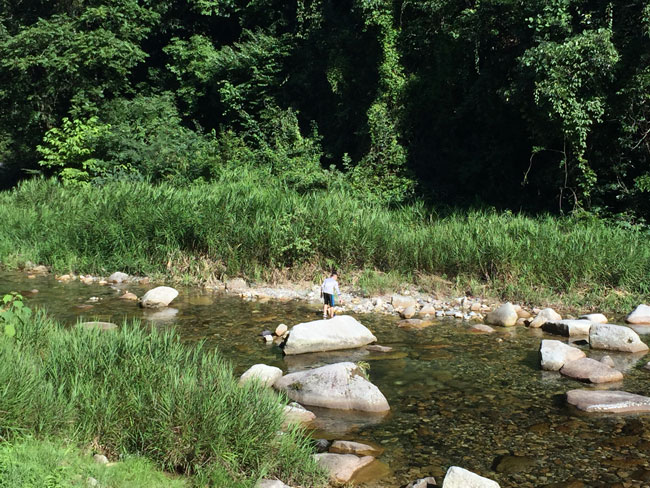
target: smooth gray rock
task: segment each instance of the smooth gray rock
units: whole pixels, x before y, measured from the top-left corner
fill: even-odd
[[[619,381],[623,381],[623,374],[619,371],[612,368],[596,360],[584,357],[586,358],[575,360],[567,363],[560,369],[560,373],[571,378],[583,381],[587,381],[593,383],[603,383]]]
[[[78,325],[87,329],[96,329],[104,331],[113,330],[119,328],[116,324],[108,322],[94,321],[88,322],[82,322]]]
[[[567,402],[581,410],[588,412],[632,413],[645,412],[650,412],[650,398],[643,396],[622,391],[602,390],[570,390],[567,394]]]
[[[145,293],[141,301],[141,306],[147,308],[152,308],[168,306],[178,295],[178,291],[173,288],[165,286],[161,286],[152,289]]]
[[[386,399],[379,389],[365,378],[355,363],[343,362],[324,366],[310,370],[288,374],[276,381],[274,387],[285,392],[288,397],[302,404],[342,410],[358,410],[370,412],[385,412],[391,409]]]
[[[588,336],[593,322],[586,320],[562,320],[558,321],[548,321],[542,325],[542,329],[546,332],[567,337],[584,336]]]
[[[470,330],[471,332],[478,333],[492,333],[497,332],[493,328],[487,325],[483,324],[475,324]]]
[[[410,306],[417,307],[417,302],[414,297],[395,294],[391,298],[391,305],[396,309],[405,309]]]
[[[116,283],[118,284],[128,280],[129,276],[128,274],[121,272],[115,272],[108,277],[107,281],[110,283]]]
[[[262,384],[266,386],[272,386],[280,377],[281,379],[283,373],[281,369],[263,364],[255,364],[242,374],[239,381],[240,384],[256,379]]]
[[[288,355],[349,349],[361,347],[376,341],[376,337],[364,326],[351,316],[343,315],[326,320],[320,320],[298,324],[290,329],[288,338],[284,347],[284,353]]]
[[[284,407],[284,418],[285,416],[284,425],[285,427],[291,424],[305,424],[310,422],[316,418],[316,415],[312,412],[306,409],[301,405],[295,402],[292,402]]]
[[[550,371],[558,371],[568,362],[583,358],[587,355],[581,350],[563,343],[557,340],[542,340],[540,347],[541,365],[542,369]]]
[[[592,348],[626,352],[643,352],[648,350],[648,346],[640,340],[638,334],[628,327],[611,324],[593,324],[590,330],[590,344]]]
[[[508,302],[500,306],[495,310],[487,314],[485,321],[487,325],[493,325],[510,327],[516,325],[518,318],[517,310],[515,308],[512,304]]]
[[[358,457],[352,454],[319,453],[314,455],[319,465],[327,470],[330,475],[330,479],[336,483],[348,483],[357,471],[373,462],[375,458],[371,456]]]
[[[632,324],[650,324],[650,306],[644,304],[640,304],[636,309],[627,316],[626,322]]]
[[[530,322],[529,327],[534,328],[538,328],[543,326],[546,322],[551,321],[558,321],[562,320],[561,315],[556,312],[551,308],[545,308],[539,312],[535,318]]]
[[[487,478],[482,477],[465,469],[456,466],[452,466],[447,472],[443,482],[442,488],[500,488],[500,485],[496,482]]]
[[[594,323],[606,324],[608,321],[607,317],[604,314],[600,313],[591,313],[593,314],[588,314],[582,315],[578,318],[584,320],[589,320]]]
[[[400,316],[405,319],[410,319],[415,316],[416,312],[416,308],[413,306],[407,306],[400,314]]]

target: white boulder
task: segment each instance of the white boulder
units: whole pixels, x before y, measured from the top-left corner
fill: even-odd
[[[584,320],[589,320],[594,323],[606,324],[608,321],[607,317],[604,314],[600,313],[591,313],[593,314],[588,314],[582,315],[578,318]]]
[[[242,374],[239,381],[242,384],[255,379],[265,386],[272,386],[283,374],[281,369],[263,364],[255,364]]]
[[[168,305],[178,296],[179,292],[173,288],[165,286],[161,286],[152,289],[145,293],[141,300],[141,306],[147,308],[163,307]]]
[[[453,465],[447,472],[443,482],[442,488],[500,488],[500,485],[496,482],[487,478],[482,477],[476,474],[462,468]]]
[[[298,324],[290,329],[288,338],[284,347],[284,353],[288,355],[356,348],[361,347],[376,341],[377,339],[368,329],[351,316],[341,315],[328,320],[320,320]]]
[[[632,324],[650,324],[650,306],[644,304],[640,304],[636,309],[627,316],[626,322]]]
[[[611,324],[593,324],[590,330],[589,338],[591,347],[595,349],[601,349],[625,352],[643,352],[648,350],[648,346],[641,341],[637,333],[628,327]]]
[[[560,335],[568,337],[583,336],[589,335],[589,332],[593,323],[588,320],[561,320],[559,321],[548,321],[542,325],[542,329],[546,332],[553,334]]]
[[[538,328],[543,326],[546,322],[551,321],[558,321],[562,320],[561,315],[556,312],[551,308],[545,308],[539,312],[535,318],[530,322],[529,327],[534,328]]]
[[[540,348],[541,364],[542,369],[552,371],[557,371],[561,369],[565,363],[585,357],[585,353],[581,350],[575,347],[563,343],[557,340],[542,340]]]
[[[396,309],[404,309],[410,306],[417,307],[417,302],[414,297],[395,294],[391,298],[391,305]]]
[[[275,382],[274,387],[285,392],[288,397],[302,404],[344,410],[357,410],[373,412],[387,412],[390,407],[385,397],[377,387],[367,380],[356,364],[349,362],[342,362],[328,365],[313,369],[286,375]]]
[[[491,325],[504,326],[509,327],[515,325],[519,317],[515,308],[512,304],[508,302],[500,306],[492,312],[488,313],[485,320],[486,324]]]

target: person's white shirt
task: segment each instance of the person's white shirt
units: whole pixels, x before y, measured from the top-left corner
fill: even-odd
[[[336,291],[336,293],[340,295],[340,291],[339,288],[338,283],[334,278],[330,277],[325,279],[323,283],[321,288],[323,293],[332,294]]]

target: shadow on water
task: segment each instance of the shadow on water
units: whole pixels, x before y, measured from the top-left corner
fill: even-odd
[[[186,343],[204,341],[208,347],[217,347],[232,361],[237,375],[255,363],[270,364],[288,372],[340,361],[367,361],[370,365],[369,376],[389,400],[391,413],[383,418],[362,413],[315,409],[314,436],[372,442],[386,449],[379,459],[384,463],[367,471],[383,473],[368,480],[367,487],[395,487],[427,475],[441,477],[449,466],[458,465],[498,481],[502,487],[534,488],[579,479],[586,486],[647,486],[629,477],[639,470],[650,470],[650,417],[587,415],[565,407],[565,394],[569,389],[590,387],[539,368],[539,345],[542,338],[553,338],[542,331],[515,328],[485,335],[469,333],[470,325],[447,318],[421,330],[397,328],[398,317],[369,315],[356,317],[374,332],[380,344],[394,347],[391,353],[370,352],[365,349],[284,357],[277,345],[264,343],[258,335],[264,329],[273,330],[280,323],[293,324],[320,318],[321,304],[252,302],[189,288],[183,290],[169,309],[150,311],[140,309],[136,303],[118,299],[126,289],[141,296],[148,287],[130,285],[117,287],[56,282],[50,275],[28,280],[24,274],[0,272],[0,293],[23,289],[29,305],[43,307],[62,323],[99,319],[120,324],[124,319],[138,318],[147,326],[163,328],[176,327]],[[627,373],[623,382],[614,388],[650,395],[649,373],[639,368],[644,355],[610,354],[616,365]],[[521,466],[522,458],[535,460],[534,468],[494,470],[496,459],[507,459],[507,466]],[[600,358],[600,352],[586,350],[589,356]],[[633,428],[635,435],[625,434]]]

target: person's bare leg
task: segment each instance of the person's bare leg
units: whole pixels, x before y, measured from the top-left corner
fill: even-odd
[[[323,306],[323,318],[327,318],[328,314],[329,305],[325,304]]]

